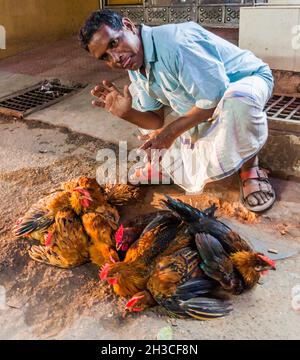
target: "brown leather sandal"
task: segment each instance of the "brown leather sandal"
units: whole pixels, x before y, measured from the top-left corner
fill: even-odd
[[[274,203],[276,198],[274,190],[268,178],[268,171],[257,166],[252,166],[248,170],[239,172],[240,184],[240,200],[247,209],[253,212],[261,212],[266,210],[270,208]],[[257,192],[262,192],[270,194],[272,196],[265,204],[253,206],[249,205],[247,201],[245,201],[250,194],[256,193]],[[252,182],[250,183],[246,181],[251,179],[258,180],[254,183]]]

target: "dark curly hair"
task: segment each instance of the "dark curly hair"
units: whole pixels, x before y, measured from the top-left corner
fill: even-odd
[[[89,51],[88,46],[93,36],[99,29],[104,24],[109,26],[115,30],[121,30],[123,26],[122,20],[122,16],[119,14],[110,10],[106,9],[104,10],[98,10],[92,13],[81,28],[79,32],[79,38],[81,45],[85,50]]]

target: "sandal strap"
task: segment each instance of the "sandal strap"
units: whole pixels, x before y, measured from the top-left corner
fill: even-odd
[[[243,193],[243,197],[246,199],[249,195],[254,193],[257,192],[261,192],[268,193],[272,195],[274,192],[274,191],[271,185],[268,181],[264,180],[261,180],[254,183],[252,183],[244,184],[242,189]]]
[[[242,181],[244,181],[250,179],[259,179],[263,180],[264,179],[268,179],[268,171],[263,169],[257,166],[249,168],[249,170],[238,173]]]
[[[255,166],[246,171],[240,173],[239,175],[242,181],[242,185],[243,197],[246,199],[249,195],[254,193],[257,192],[261,192],[268,193],[272,195],[274,194],[274,191],[272,186],[269,181],[268,176],[268,171],[263,169],[261,169],[257,166]],[[258,180],[255,182],[247,183],[246,181],[251,179],[256,180]]]

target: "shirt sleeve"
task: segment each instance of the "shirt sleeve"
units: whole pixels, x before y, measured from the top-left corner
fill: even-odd
[[[215,108],[229,85],[229,80],[225,70],[224,65],[220,57],[219,53],[214,44],[213,44],[208,40],[202,38],[195,40],[192,39],[179,47],[178,52],[178,57],[179,81],[185,89],[195,100],[195,106],[204,109]]]
[[[144,89],[135,82],[134,81],[129,85],[129,90],[132,96],[132,106],[134,109],[142,112],[151,111],[157,110],[163,107],[162,103],[156,99],[151,97]]]

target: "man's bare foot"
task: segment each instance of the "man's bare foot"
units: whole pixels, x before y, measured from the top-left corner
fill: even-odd
[[[266,210],[272,206],[275,200],[275,193],[269,181],[267,172],[259,167],[258,162],[258,157],[256,156],[246,162],[239,171],[239,175],[241,180],[241,200],[246,207],[251,211],[258,212]]]

